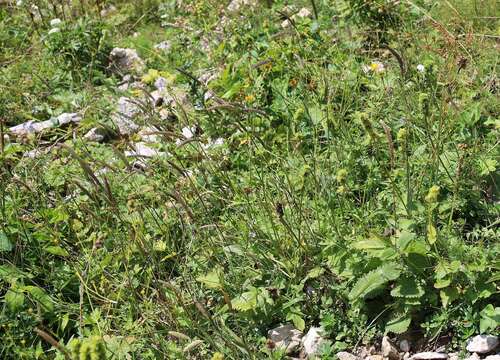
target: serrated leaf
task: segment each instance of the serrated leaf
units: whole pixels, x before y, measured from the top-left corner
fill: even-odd
[[[197,281],[202,283],[203,284],[208,288],[213,289],[222,289],[222,286],[219,272],[215,270],[213,270],[205,275],[197,277],[196,279]]]
[[[45,248],[45,251],[53,255],[64,257],[70,256],[69,255],[68,251],[59,246],[49,246]]]
[[[416,279],[410,278],[401,278],[398,282],[394,289],[391,292],[391,296],[396,297],[414,298],[418,298],[422,296],[425,292],[421,285],[417,283]]]
[[[396,317],[388,321],[385,327],[385,331],[386,333],[391,332],[396,334],[400,334],[406,332],[408,329],[411,323],[411,318],[409,315],[405,314],[406,315],[396,315]]]
[[[231,304],[234,310],[241,311],[247,311],[255,309],[257,306],[257,292],[255,291],[249,291],[243,293],[239,296],[231,301]]]
[[[13,245],[12,244],[5,233],[2,231],[0,231],[0,252],[8,252],[12,250],[13,249]]]
[[[395,263],[387,263],[368,273],[359,279],[351,290],[348,296],[351,301],[356,300],[360,298],[365,298],[372,292],[381,288],[388,282],[394,280],[398,278],[401,272],[400,266]]]

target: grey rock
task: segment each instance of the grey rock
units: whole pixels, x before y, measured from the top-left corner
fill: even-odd
[[[126,97],[121,97],[118,101],[116,111],[112,115],[112,119],[117,126],[120,134],[125,135],[130,135],[137,132],[139,130],[139,126],[133,121],[137,116],[141,112],[139,106],[132,100]]]
[[[322,335],[323,333],[323,329],[319,327],[311,327],[307,333],[302,339],[301,341],[304,353],[308,358],[317,354],[320,346],[325,340]]]
[[[64,125],[71,123],[78,123],[83,119],[80,115],[76,113],[65,113],[45,121],[40,122],[36,122],[31,120],[16,126],[9,128],[9,132],[17,136],[25,136],[38,133],[46,129],[58,127]]]
[[[348,352],[343,351],[338,353],[337,352],[336,357],[340,360],[360,360],[360,358]]]
[[[381,355],[370,355],[366,357],[365,356],[365,360],[384,360],[384,357]]]
[[[402,352],[406,352],[405,353],[410,351],[410,344],[408,340],[404,339],[399,342],[399,347]]]
[[[268,334],[269,340],[271,340],[277,348],[284,349],[287,354],[295,352],[300,346],[301,340],[303,336],[302,332],[294,328],[291,324],[288,324],[269,330]]]
[[[480,353],[478,354],[488,353],[494,350],[499,344],[499,340],[497,336],[489,335],[477,335],[467,341],[467,351],[471,352]]]
[[[145,66],[144,61],[140,58],[135,49],[125,48],[113,48],[110,54],[110,66],[111,70],[117,73],[122,74],[126,74],[131,72],[135,72],[139,73],[144,71]]]
[[[451,360],[459,360],[459,354],[457,353],[449,353],[448,355],[448,359]]]
[[[154,46],[154,48],[163,51],[167,52],[166,51],[170,50],[170,49],[172,45],[169,41],[162,41]]]
[[[497,355],[490,355],[483,359],[486,360],[500,360],[500,354],[495,354]]]
[[[415,354],[409,358],[411,359],[409,360],[444,360],[448,359],[448,355],[446,353],[434,352],[423,352]]]
[[[387,358],[389,358],[389,360],[400,360],[400,356],[398,351],[396,347],[392,344],[387,336],[384,336],[382,340],[381,348],[383,356]]]
[[[104,141],[106,137],[106,133],[104,129],[94,127],[89,130],[83,137],[85,140],[100,143]]]
[[[479,355],[477,353],[473,353],[473,354],[465,359],[466,360],[479,360],[481,359]]]
[[[232,0],[228,6],[227,5],[227,10],[230,12],[237,12],[241,10],[244,6],[256,6],[258,2],[257,0]]]
[[[158,135],[159,129],[156,128],[152,126],[151,127],[147,127],[142,129],[138,132],[138,135],[140,135],[142,141],[146,143],[156,143],[160,142],[160,136]]]
[[[125,156],[130,157],[153,158],[151,157],[165,156],[168,154],[167,153],[159,151],[148,144],[143,142],[138,142],[134,144],[133,145],[134,150],[130,151],[125,151]]]

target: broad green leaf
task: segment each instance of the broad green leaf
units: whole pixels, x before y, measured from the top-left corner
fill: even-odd
[[[437,232],[433,224],[429,223],[427,226],[427,236],[428,240],[431,245],[435,243],[437,239]]]
[[[65,257],[69,256],[69,254],[66,250],[59,246],[49,246],[45,248],[45,251],[53,255]]]
[[[307,279],[311,279],[316,278],[320,276],[324,273],[324,269],[320,267],[316,267],[312,269],[311,269],[308,273],[306,277]]]
[[[13,245],[12,244],[5,233],[2,231],[0,231],[0,252],[8,252],[12,250],[13,249]]]
[[[21,288],[30,294],[34,300],[35,300],[46,310],[50,312],[54,311],[54,305],[51,298],[49,296],[44,290],[38,287],[34,286],[25,286]]]
[[[480,333],[486,333],[495,330],[500,324],[500,307],[495,307],[494,308],[492,304],[488,304],[480,313],[481,317],[480,322]]]
[[[358,241],[352,244],[352,247],[356,249],[363,250],[382,250],[386,248],[387,246],[386,242],[384,240],[377,237],[372,237],[367,239]]]
[[[18,310],[23,307],[24,301],[24,295],[21,290],[13,289],[9,289],[5,295],[5,302],[9,309],[13,312],[17,311]]]
[[[395,263],[387,263],[372,271],[366,274],[358,280],[354,286],[351,290],[348,296],[351,301],[356,300],[360,298],[364,298],[374,291],[383,288],[384,285],[390,281],[397,279],[401,273],[401,269],[399,265]]]
[[[411,317],[408,315],[396,315],[396,317],[388,321],[385,327],[385,332],[387,333],[391,332],[396,334],[400,334],[406,332],[408,329],[411,323]]]
[[[400,232],[400,233],[397,240],[397,246],[402,252],[406,252],[407,249],[410,244],[415,238],[415,234],[411,232],[404,230]]]
[[[243,293],[239,296],[231,301],[232,308],[238,311],[247,311],[255,309],[257,306],[257,292],[253,291],[249,291]]]
[[[418,298],[422,296],[425,292],[421,285],[413,278],[403,278],[398,280],[397,284],[391,292],[391,296],[396,297],[414,298]]]
[[[222,289],[222,285],[220,275],[218,271],[217,270],[213,270],[205,275],[197,277],[196,279],[197,281],[202,283],[203,284],[208,288],[213,289]]]
[[[458,298],[459,294],[457,288],[453,287],[447,287],[449,288],[442,289],[440,292],[440,297],[444,308],[445,308],[455,300]]]
[[[437,289],[440,289],[448,287],[451,283],[451,279],[449,277],[445,277],[447,278],[439,279],[434,283],[434,287]]]
[[[288,320],[293,322],[295,328],[301,331],[303,331],[305,328],[305,322],[299,314],[295,313],[289,313],[286,318]]]

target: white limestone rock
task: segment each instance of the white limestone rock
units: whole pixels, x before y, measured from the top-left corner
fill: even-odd
[[[415,354],[409,358],[411,359],[409,360],[444,360],[448,359],[448,355],[446,353],[434,352],[423,352]]]
[[[110,54],[110,67],[112,71],[122,74],[127,74],[133,72],[140,73],[144,71],[145,67],[144,61],[140,58],[135,49],[125,48],[113,48]]]
[[[319,327],[311,327],[307,333],[302,339],[301,341],[304,353],[307,357],[311,357],[317,354],[321,345],[325,340],[322,335],[323,329]]]
[[[466,349],[467,351],[482,354],[491,352],[496,349],[499,344],[499,339],[497,336],[489,335],[478,335],[468,340]]]

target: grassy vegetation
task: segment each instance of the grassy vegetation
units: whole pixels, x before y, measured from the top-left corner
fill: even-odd
[[[285,355],[266,344],[267,330],[287,322],[302,330],[322,325],[329,340],[323,347],[323,358],[331,359],[337,351],[374,342],[384,334],[405,334],[433,345],[445,339],[448,347],[460,350],[465,339],[478,333],[498,332],[500,324],[499,148],[498,62],[499,16],[496,1],[396,1],[326,0],[261,2],[229,13],[226,3],[213,0],[83,1],[69,6],[54,0],[5,5],[0,3],[0,103],[1,139],[9,127],[31,120],[45,120],[65,112],[80,112],[82,123],[16,139],[12,134],[1,142],[0,159],[0,357],[4,359],[64,359],[79,354],[79,359],[280,359]],[[142,110],[136,123],[157,128],[155,149],[167,155],[151,158],[141,169],[123,155],[141,135],[119,136],[112,115],[120,95],[135,98]],[[118,90],[122,77],[109,71],[108,54],[113,47],[135,48],[146,64],[145,74],[136,74],[146,87]],[[163,106],[167,119],[147,100],[159,75],[167,78],[174,101]],[[103,143],[89,142],[82,137],[92,127],[105,129],[109,140]],[[311,11],[310,17],[293,17],[303,6]],[[167,52],[154,47],[166,39],[172,44]],[[215,75],[208,85],[196,79],[205,74]],[[195,134],[186,139],[186,126]],[[24,156],[37,148],[38,156]],[[58,17],[62,24],[49,23]]]

